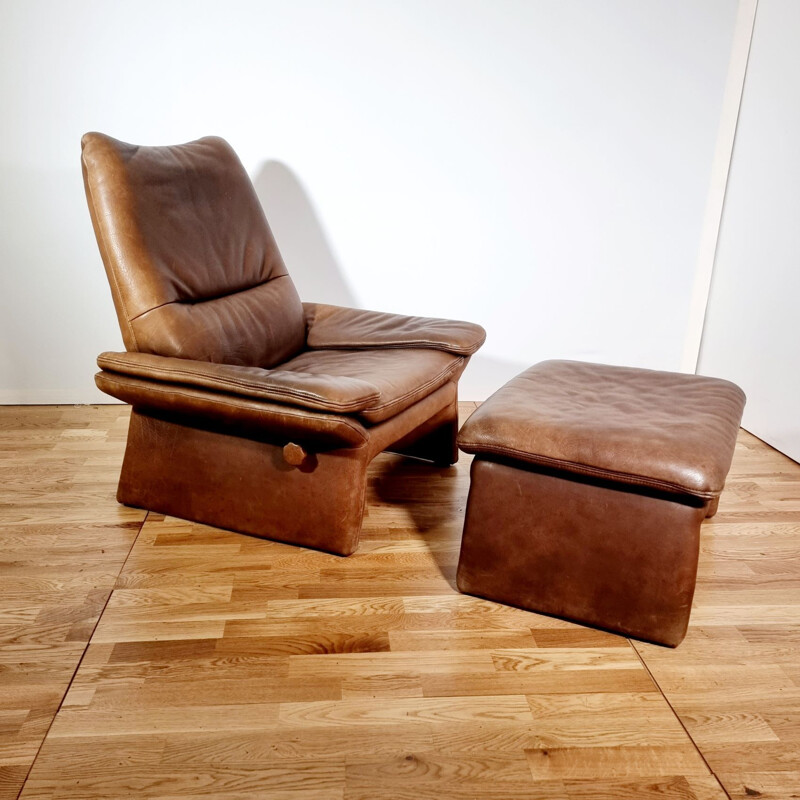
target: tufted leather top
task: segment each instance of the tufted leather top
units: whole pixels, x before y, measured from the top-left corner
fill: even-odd
[[[215,136],[176,146],[144,147],[128,144],[99,133],[87,133],[82,140],[82,162],[86,192],[95,231],[111,287],[126,350],[204,361],[268,368],[293,356],[305,346],[305,321],[302,305],[281,257],[248,176],[230,145]]]
[[[458,437],[459,447],[466,452],[512,459],[602,478],[710,499],[720,495],[731,461],[745,400],[743,391],[728,381],[700,376],[567,361],[545,361],[527,370],[492,395],[465,423]]]

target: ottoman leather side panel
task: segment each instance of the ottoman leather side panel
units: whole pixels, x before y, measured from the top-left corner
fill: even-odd
[[[707,503],[695,498],[640,492],[627,487],[495,462],[478,457],[473,461],[470,489],[457,578],[458,589],[462,592],[599,627],[674,647],[685,637],[695,585],[701,523],[707,513]]]

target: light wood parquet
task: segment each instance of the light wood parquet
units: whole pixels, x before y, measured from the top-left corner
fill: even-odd
[[[634,645],[706,760],[732,797],[800,798],[800,466],[745,432],[740,433],[734,462],[718,515],[703,526],[699,573],[689,635],[675,652],[638,642]]]
[[[128,425],[128,410],[121,406],[90,407],[0,407],[0,799],[16,798],[72,678],[102,610],[145,517],[145,512],[116,505],[114,493]]]
[[[719,514],[704,524],[698,588],[690,633],[675,651],[457,594],[454,579],[469,477],[469,458],[445,470],[384,454],[373,463],[361,548],[346,559],[119,507],[113,499],[127,420],[125,407],[109,407],[0,409],[2,556],[0,592],[0,798],[96,798],[213,798],[459,800],[646,798],[798,797],[800,788],[800,467],[743,432]]]

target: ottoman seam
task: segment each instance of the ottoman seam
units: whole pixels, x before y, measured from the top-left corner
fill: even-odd
[[[492,453],[513,457],[526,463],[539,464],[547,466],[556,466],[575,473],[598,477],[610,478],[629,484],[674,491],[704,499],[713,499],[718,496],[720,492],[693,490],[678,484],[598,467],[594,467],[566,460],[532,454],[510,448],[495,445],[473,444],[459,442],[459,447],[467,452],[473,453],[479,456],[484,453]]]

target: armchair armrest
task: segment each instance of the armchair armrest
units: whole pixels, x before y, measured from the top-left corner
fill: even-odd
[[[360,379],[338,376],[318,375],[207,362],[135,352],[104,352],[97,359],[98,366],[103,370],[134,377],[213,390],[231,395],[281,403],[308,409],[346,414],[362,411],[374,405],[381,395],[377,387]]]
[[[348,308],[318,303],[303,303],[307,326],[307,346],[312,349],[426,348],[440,350],[461,356],[470,356],[478,350],[485,340],[486,334],[481,326],[463,321],[408,316]]]

